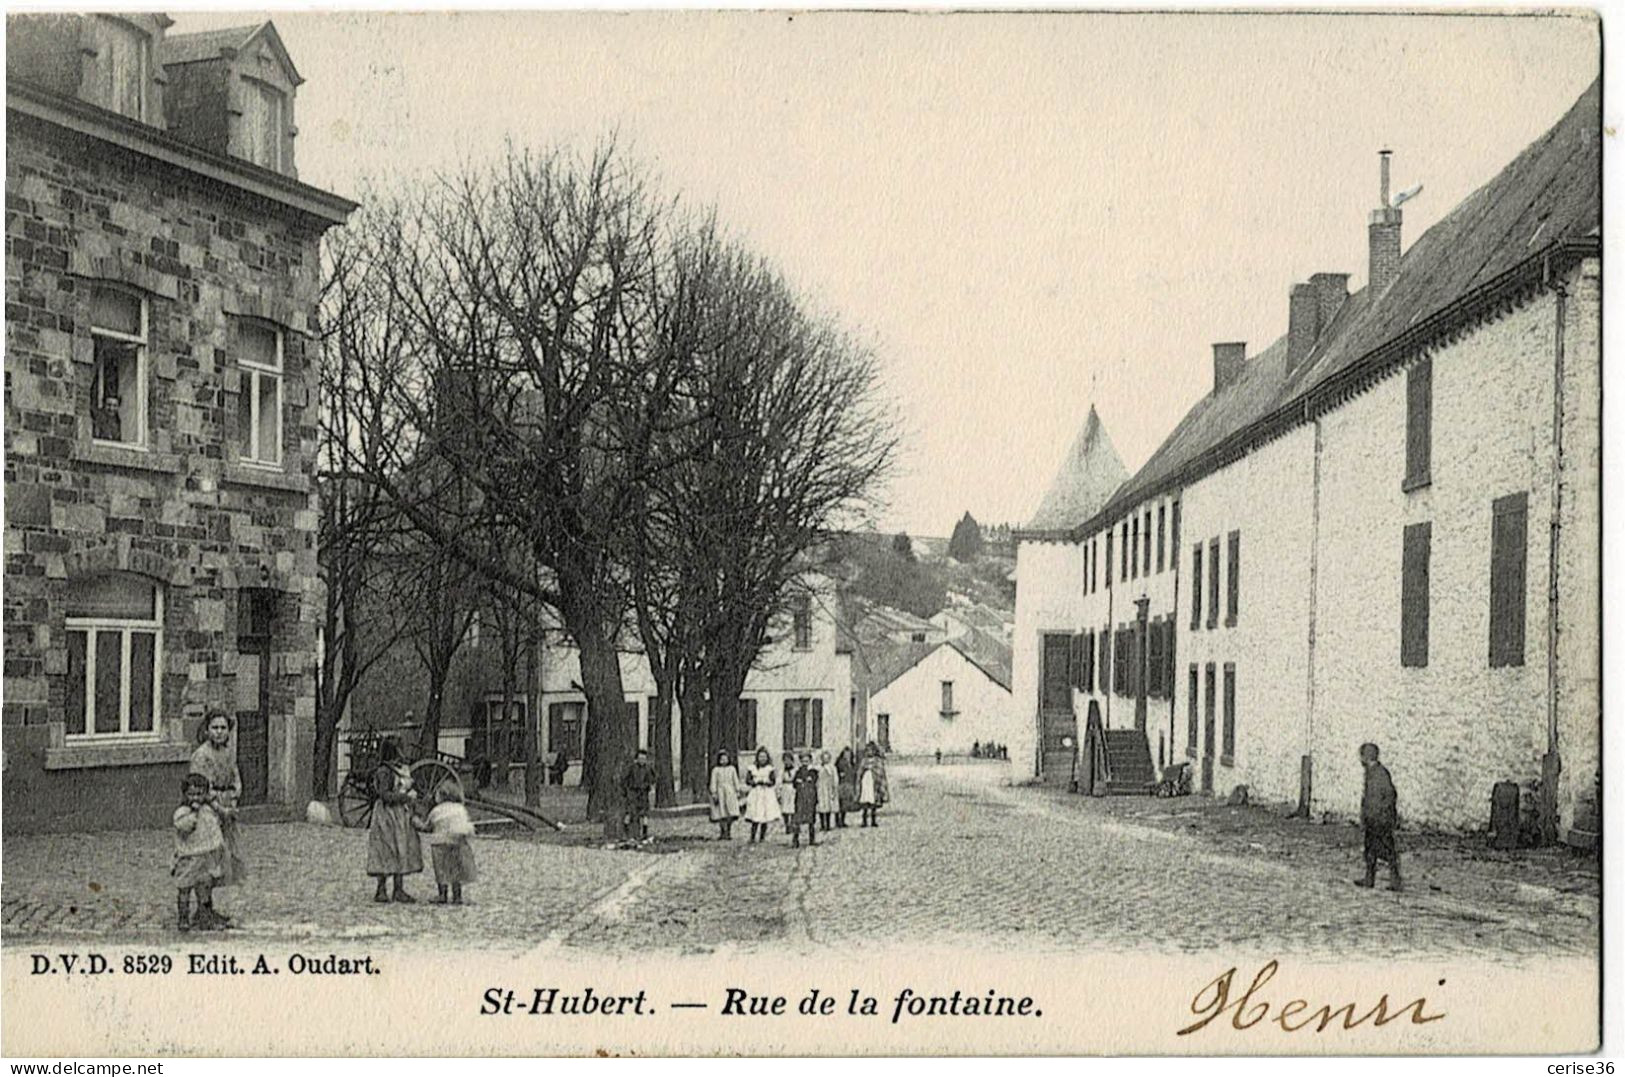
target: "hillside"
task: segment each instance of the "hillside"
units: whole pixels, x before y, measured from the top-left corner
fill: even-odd
[[[970,563],[962,563],[946,556],[947,538],[911,537],[908,555],[895,549],[895,536],[875,533],[850,533],[839,536],[829,552],[839,574],[848,581],[849,592],[876,604],[890,606],[927,619],[949,604],[950,591],[997,610],[1010,611],[1014,609],[1015,583],[1008,578],[1015,566],[1014,558],[993,547]]]

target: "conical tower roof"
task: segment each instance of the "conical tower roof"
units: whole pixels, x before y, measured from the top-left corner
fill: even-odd
[[[1127,478],[1128,474],[1092,404],[1084,425],[1068,450],[1057,473],[1027,529],[1035,531],[1053,531],[1069,529],[1086,521],[1100,509]]]

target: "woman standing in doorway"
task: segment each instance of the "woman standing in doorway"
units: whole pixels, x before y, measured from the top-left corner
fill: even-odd
[[[215,882],[215,888],[236,885],[246,877],[247,871],[239,851],[237,818],[242,782],[231,739],[236,724],[225,711],[216,710],[209,713],[197,733],[198,745],[190,759],[190,772],[207,778],[211,787],[210,805],[218,819],[223,841],[222,874]],[[216,912],[218,919],[228,919]]]

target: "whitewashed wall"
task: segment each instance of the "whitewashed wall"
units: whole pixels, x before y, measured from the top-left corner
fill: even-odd
[[[1022,541],[1017,548],[1017,590],[1015,624],[1012,642],[1012,697],[1013,730],[1008,742],[1015,776],[1020,780],[1036,777],[1037,767],[1040,636],[1048,631],[1073,632],[1081,622],[1083,551],[1078,544],[1055,541]],[[878,713],[871,700],[870,713]]]
[[[929,755],[940,749],[945,754],[969,754],[974,743],[996,742],[1010,746],[1013,760],[1015,728],[1011,692],[996,682],[952,646],[944,644],[869,699],[870,716],[888,714],[892,753],[904,755]],[[955,716],[945,718],[941,713],[942,681],[952,681]]]

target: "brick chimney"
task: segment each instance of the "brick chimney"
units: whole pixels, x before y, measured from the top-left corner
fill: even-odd
[[[1342,304],[1347,299],[1349,274],[1331,273],[1316,273],[1311,276],[1309,283],[1316,295],[1317,311],[1317,337],[1325,333]]]
[[[1213,392],[1217,394],[1232,385],[1239,379],[1246,361],[1246,342],[1213,343]]]
[[[1296,369],[1312,350],[1319,333],[1319,300],[1314,285],[1307,283],[1297,283],[1291,287],[1289,302],[1289,322],[1287,338],[1287,364],[1289,370]]]
[[[1384,149],[1380,153],[1380,203],[1378,208],[1371,211],[1369,221],[1369,266],[1368,285],[1373,299],[1383,293],[1398,275],[1400,264],[1402,211],[1390,205],[1390,160],[1392,151]]]

